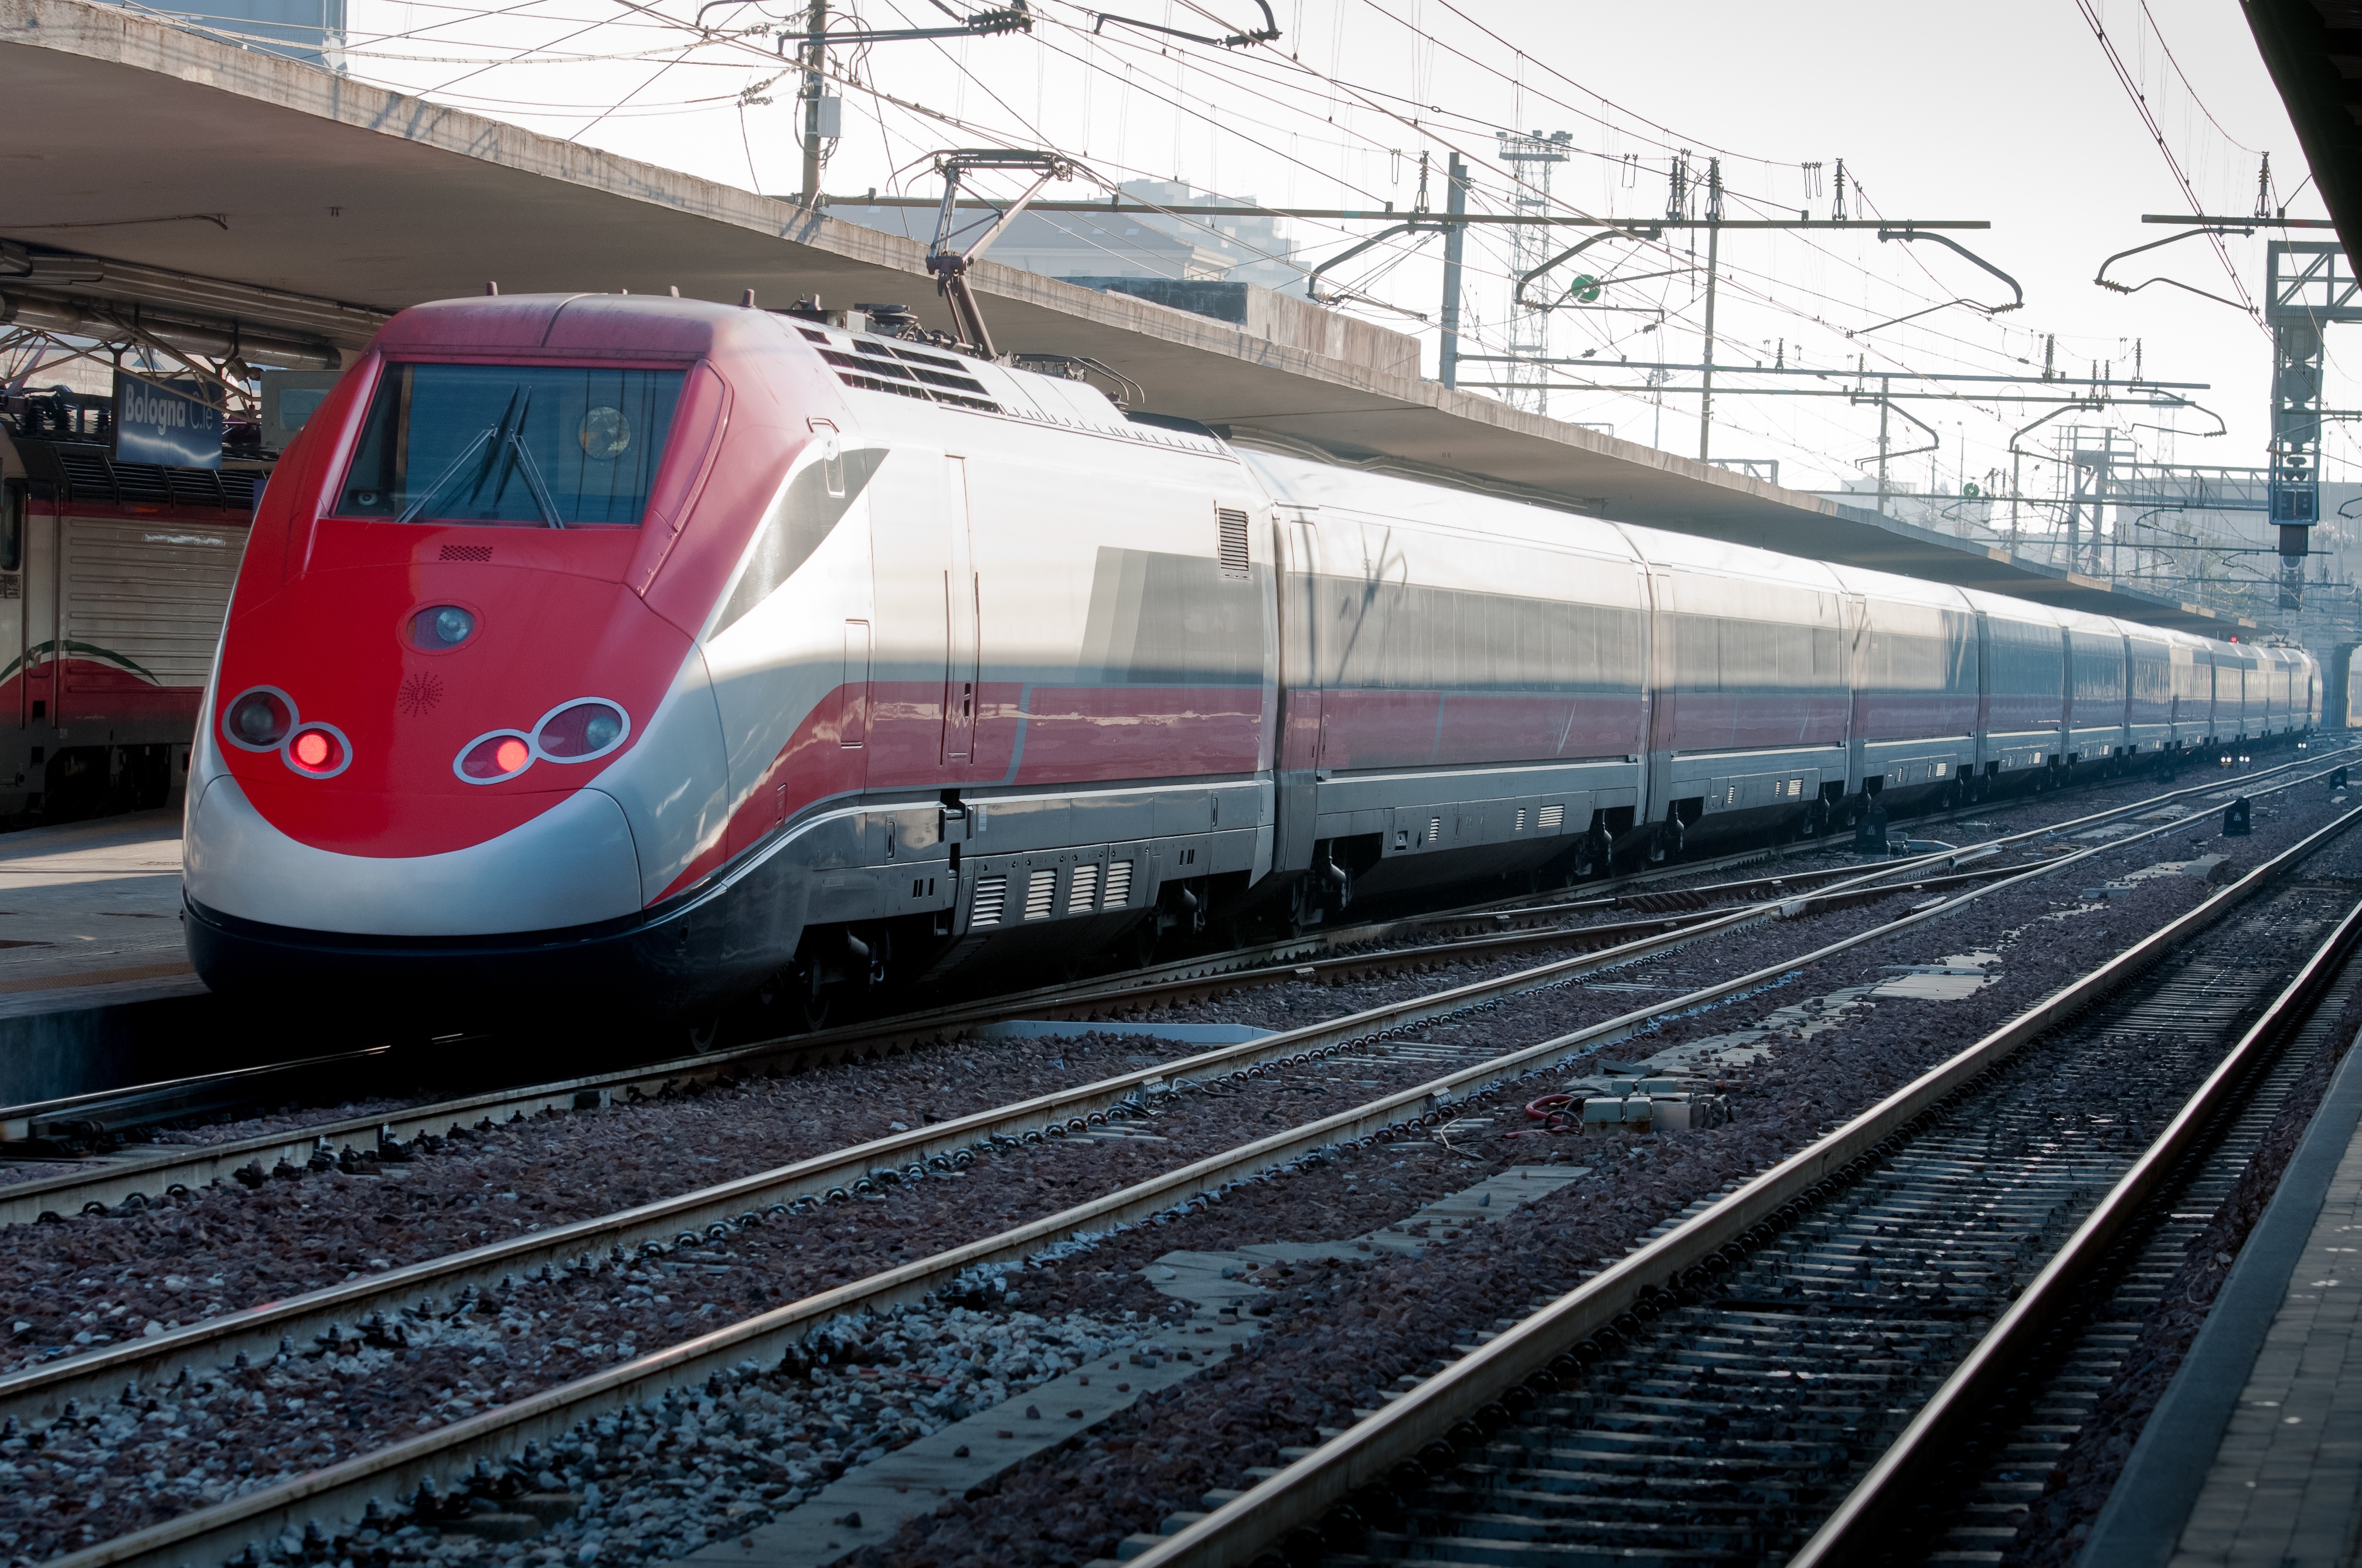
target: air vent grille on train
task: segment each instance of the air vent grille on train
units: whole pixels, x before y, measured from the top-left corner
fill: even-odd
[[[1441,824],[1440,817],[1431,817],[1427,838],[1429,843],[1440,842]]]
[[[1218,512],[1220,570],[1224,576],[1242,579],[1250,576],[1250,557],[1248,533],[1249,518],[1245,511],[1221,508]]]
[[[1105,894],[1101,905],[1102,908],[1118,908],[1128,906],[1134,863],[1130,859],[1111,861],[1108,869]]]
[[[1053,913],[1056,876],[1054,869],[1043,869],[1032,872],[1028,883],[1023,918],[1028,921],[1048,918]]]
[[[1074,871],[1066,911],[1071,915],[1087,913],[1094,909],[1102,868],[1095,862],[1078,865]]]
[[[1524,831],[1528,826],[1529,815],[1529,809],[1520,806],[1516,811],[1515,828],[1518,831]]]
[[[1540,806],[1539,827],[1544,829],[1555,829],[1563,826],[1565,807],[1563,804],[1550,804]]]
[[[992,875],[979,878],[975,891],[970,924],[972,928],[997,926],[1001,923],[1005,907],[1007,892],[1007,876]]]
[[[956,362],[909,353],[882,345],[855,342],[855,349],[867,351],[850,354],[825,346],[820,351],[823,358],[837,368],[841,379],[852,387],[950,404],[980,411],[1001,412],[999,406],[989,400],[988,388],[971,377],[905,365],[900,360],[917,359],[927,365],[956,366]]]

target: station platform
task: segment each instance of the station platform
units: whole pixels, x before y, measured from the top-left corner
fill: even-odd
[[[2362,1548],[2362,1050],[2348,1051],[2266,1210],[2234,1264],[2191,1350],[2147,1424],[2077,1561],[2115,1568],[2315,1568],[2354,1563]]]
[[[148,812],[0,835],[0,1105],[86,1092],[149,1076],[159,1028],[176,1029],[207,992],[187,961],[181,920],[181,819],[176,810]]]

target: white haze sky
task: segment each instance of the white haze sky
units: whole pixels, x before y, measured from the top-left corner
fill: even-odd
[[[2103,257],[2172,232],[2138,220],[2190,207],[2074,0],[1955,6],[1846,4],[1526,5],[1477,0],[1272,0],[1284,38],[1253,50],[1158,41],[1058,0],[1037,0],[1034,33],[839,51],[856,76],[824,189],[938,193],[925,154],[953,145],[1053,146],[1109,179],[1179,178],[1206,190],[1286,205],[1410,205],[1420,152],[1459,148],[1474,166],[1479,210],[1506,207],[1495,129],[1568,130],[1575,157],[1556,170],[1553,195],[1566,213],[1661,215],[1672,148],[1723,158],[1729,216],[1829,213],[1829,179],[1841,157],[1879,217],[1991,220],[1992,229],[1953,236],[2025,285],[2025,307],[1991,319],[1960,306],[1861,337],[1860,329],[1957,295],[1997,303],[2003,287],[1933,244],[1880,244],[1872,233],[1727,233],[1724,240],[1718,363],[1770,363],[1783,339],[1789,364],[1998,374],[2039,370],[2045,334],[2056,334],[2059,371],[2081,381],[2100,363],[2159,379],[2209,383],[2199,411],[2123,408],[2054,422],[2113,426],[2163,458],[2245,466],[2264,462],[2269,344],[2242,312],[2161,284],[2125,298],[2091,281]],[[411,0],[352,0],[353,74],[582,143],[778,195],[798,186],[790,76],[742,113],[736,96],[778,71],[772,38],[703,42],[686,27],[696,0],[528,0],[499,14]],[[2208,212],[2248,213],[2262,150],[2291,216],[2323,216],[2293,135],[2236,6],[2219,0],[2091,0]],[[1669,235],[1666,247],[1600,247],[1625,258],[1601,273],[1691,270],[1609,291],[1606,300],[1646,308],[1559,314],[1553,353],[1697,362],[1703,277]],[[1843,400],[1720,395],[1715,455],[1778,458],[1789,485],[1834,486],[1876,449],[1878,411]],[[1355,313],[1421,336],[1434,368],[1440,244],[1368,255],[1338,274],[1377,302]],[[1984,400],[1909,404],[1942,434],[1940,488],[2008,469],[2008,436],[2043,407]],[[1550,411],[1694,455],[1696,398],[1645,395],[1554,392]],[[1252,0],[1106,0],[1120,16],[1224,32],[1260,20]],[[1507,301],[1503,238],[1482,232],[1470,247],[1473,335],[1495,340]],[[2236,291],[2203,239],[2125,264],[2129,280],[2164,274],[2215,294]],[[1292,222],[1287,233],[1307,266],[1370,232],[1366,226]],[[861,19],[879,27],[942,23],[928,0],[864,0]],[[2265,236],[2225,242],[2249,294],[2261,297]],[[727,0],[708,20],[745,28],[788,14]],[[2331,407],[2354,406],[2345,347],[2332,332]],[[2326,477],[2353,477],[2353,446],[2334,424]],[[1926,455],[1898,462],[1896,476],[1923,488],[1931,477]],[[1081,181],[1051,193],[1087,198],[1103,187]]]

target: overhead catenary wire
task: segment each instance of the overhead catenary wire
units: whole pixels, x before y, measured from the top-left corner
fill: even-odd
[[[1087,38],[1087,30],[1058,0],[1045,0],[1036,14],[1054,20],[1021,47],[1043,71],[1072,70],[1080,83],[1101,82],[1099,102],[1120,117],[1119,104],[1133,97],[1176,115],[1190,135],[1207,137],[1194,161],[1205,166],[1211,148],[1228,170],[1236,149],[1300,177],[1377,195],[1398,143],[1466,139],[1475,170],[1472,206],[1496,209],[1511,182],[1484,157],[1493,139],[1489,116],[1438,113],[1371,83],[1352,84],[1335,71],[1311,73],[1272,49],[1191,53],[1185,76],[1175,79],[1175,60],[1152,43]],[[1792,280],[1790,263],[1725,267],[1725,303],[1794,319],[1824,361],[1833,360],[1846,328],[1893,312],[1888,302],[1935,297],[1893,277],[1892,268],[1867,269],[1824,236],[1781,240],[1774,254],[1817,256],[1860,278],[1860,299],[1849,298],[1847,286],[1811,291]],[[857,83],[831,77],[874,105],[865,115],[887,141],[914,153],[924,151],[923,124],[959,128],[965,144],[1041,145],[1052,130],[1041,119],[1038,87],[1024,93],[1024,112],[1006,71],[988,63],[980,49],[975,60],[942,60],[942,69],[957,71],[977,113],[946,116],[937,108],[950,94],[877,93],[887,85],[864,70]],[[1522,71],[1528,110],[1574,101],[1590,119],[1645,146],[1672,145],[1678,134],[1583,87],[1559,89],[1569,78],[1538,60],[1504,46],[1517,71],[1493,73],[1492,80],[1511,81]],[[1909,341],[1871,350],[1873,363],[1905,365],[1965,357],[1969,363],[2023,360],[2023,339],[1999,328],[1972,334],[1935,330],[1905,333]],[[1135,158],[1095,145],[1089,161],[1109,181],[1180,175],[1182,162],[1174,152],[1149,152]],[[645,109],[665,114],[700,112],[698,105],[737,104],[737,94],[681,95],[676,103],[652,104],[642,82],[636,94],[585,107],[584,113],[627,118]],[[1303,269],[1322,246],[1319,232],[1301,223],[1283,245],[1245,246],[1225,235],[1232,252]],[[1635,299],[1652,317],[1661,312],[1662,331],[1694,330],[1694,307],[1682,302],[1679,286]],[[734,55],[744,71],[759,52],[776,69],[759,39],[745,38],[753,49],[681,50],[679,71],[722,63]],[[1638,329],[1614,327],[1609,318],[1582,318],[1580,339],[1609,345],[1635,338]],[[1496,247],[1481,237],[1470,247],[1471,273],[1501,276]],[[1414,259],[1406,247],[1373,258],[1373,267],[1399,277]],[[1735,209],[1752,212],[1783,203],[1737,187],[1729,194]],[[1803,165],[1721,148],[1749,168],[1775,171]],[[1185,232],[1220,234],[1213,225],[1174,214],[1158,220]],[[1475,50],[1445,38],[1437,52],[1445,60],[1475,61]],[[1469,323],[1471,341],[1500,346],[1497,323]],[[1446,5],[1429,16],[1469,22],[1487,38],[1499,38]],[[550,115],[548,105],[511,101],[510,113]],[[1175,14],[1213,17],[1220,9],[1183,2]],[[640,59],[670,60],[679,48],[636,49]],[[679,19],[642,16],[635,26],[679,27]],[[740,139],[755,180],[756,150],[742,129]],[[502,57],[472,63],[471,76],[498,67]],[[583,48],[584,62],[595,70],[613,70]],[[1812,422],[1811,428],[1848,433],[1849,426]],[[1220,195],[1221,182],[1200,177],[1198,186]],[[425,26],[452,32],[447,16]],[[1400,16],[1376,5],[1374,13],[1400,23]],[[1694,148],[1709,146],[1704,137],[1680,138]],[[469,94],[488,104],[502,102],[494,94]],[[1364,278],[1363,289],[1384,288],[1382,279]],[[507,57],[530,61],[541,58],[521,50]],[[1109,126],[1104,117],[1094,139],[1105,139]],[[1327,102],[1315,107],[1308,93],[1319,93]],[[747,108],[746,121],[759,126],[761,118]],[[1926,270],[1914,257],[1914,278]],[[513,20],[513,6],[498,14]],[[1363,179],[1374,168],[1380,180]],[[1407,126],[1399,137],[1389,126]]]
[[[2095,36],[2115,77],[2132,101],[2136,113],[2193,212],[2203,212],[2205,207],[2158,123],[2136,80],[2125,64],[2092,0],[2076,0],[2076,5]],[[2241,274],[2219,235],[2209,235],[2209,242],[2250,317],[2261,327],[2261,316]]]

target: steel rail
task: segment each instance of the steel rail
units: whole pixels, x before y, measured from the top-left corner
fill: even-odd
[[[525,1105],[561,1090],[628,1089],[679,1080],[683,1072],[704,1078],[748,1060],[800,1057],[822,1061],[941,1036],[947,1029],[1009,1017],[1012,1009],[1057,1010],[1081,1017],[1089,1007],[1199,994],[1208,984],[1251,974],[1283,975],[1288,959],[1319,961],[1321,952],[1394,938],[1399,933],[1438,926],[1473,925],[1488,918],[1538,921],[1626,905],[1626,889],[1799,853],[1837,849],[1834,839],[1754,850],[1602,880],[1562,900],[1503,899],[1330,928],[1094,978],[741,1045],[559,1082],[495,1090],[447,1102],[454,1113],[492,1113],[510,1100]],[[380,1045],[292,1061],[258,1064],[0,1107],[0,1156],[27,1138],[34,1124],[99,1120],[107,1108],[171,1094],[190,1095],[236,1082],[323,1069],[383,1056],[394,1047]],[[247,1142],[248,1156],[277,1156],[307,1151],[313,1142],[369,1135],[375,1118],[358,1116]],[[1785,880],[1800,883],[1847,875],[1858,865],[1789,872]],[[143,1172],[158,1161],[108,1155],[109,1173]],[[1761,878],[1689,892],[1704,893],[1759,887]],[[16,1223],[0,1208],[0,1223]]]
[[[0,1187],[0,1226],[83,1212],[207,1184],[249,1164],[297,1163],[339,1141],[403,1142],[440,1128],[474,1126],[552,1112],[598,1108],[635,1092],[645,1095],[719,1078],[808,1051],[856,1052],[944,1037],[960,1028],[1029,1014],[1087,1019],[1108,1012],[1288,980],[1341,978],[1378,969],[1404,969],[1529,947],[1572,946],[1697,924],[1730,911],[1647,910],[1651,917],[1619,923],[1516,930],[1340,957],[1282,953],[1281,962],[1243,968],[1210,968],[1197,960],[1165,967],[1193,972],[1144,981],[1130,975],[1116,982],[1073,982],[887,1021],[888,1027],[856,1026],[516,1089],[504,1089],[383,1113],[345,1118],[215,1145],[174,1146],[169,1153],[106,1157],[91,1168]],[[1890,861],[1866,873],[1858,864],[1763,878],[1643,898],[1731,895],[1779,902],[1817,895],[1814,883],[1909,876],[1937,856]],[[1384,939],[1398,928],[1478,922],[1482,912],[1416,916],[1335,934],[1354,940]],[[1546,918],[1616,906],[1621,895],[1561,906],[1493,912],[1493,919]],[[90,1102],[212,1081],[204,1076],[61,1102],[87,1111]],[[297,1064],[312,1069],[342,1058],[324,1057]],[[352,1059],[381,1054],[385,1047],[369,1047]]]
[[[927,1038],[965,1024],[1005,1018],[1010,1009],[1077,1008],[1115,999],[1141,1001],[1187,993],[1223,978],[1288,973],[1278,960],[1307,959],[1318,963],[1320,952],[1386,939],[1424,927],[1476,925],[1488,918],[1540,921],[1587,911],[1649,906],[1632,902],[1628,890],[1668,880],[1840,848],[1835,839],[1749,850],[1600,880],[1560,897],[1537,903],[1524,895],[1328,928],[1120,972],[797,1035],[778,1036],[556,1084],[491,1090],[453,1105],[456,1112],[559,1087],[634,1086],[757,1056],[801,1055],[828,1059],[862,1049]],[[384,1056],[395,1047],[378,1045],[290,1061],[258,1063],[172,1080],[154,1080],[42,1101],[0,1105],[0,1156],[28,1138],[32,1123],[100,1119],[109,1107],[176,1093],[186,1095],[237,1082],[316,1070]],[[1857,873],[1858,864],[1801,871],[1654,896],[1681,899],[1695,894],[1731,893],[1783,881],[1799,884]],[[350,1118],[312,1128],[314,1137],[345,1137],[369,1131],[370,1118]],[[299,1129],[280,1139],[254,1140],[254,1153],[294,1148]],[[137,1159],[109,1155],[113,1169],[140,1165]],[[2269,772],[2304,764],[2305,758]]]
[[[1597,1275],[1335,1437],[1131,1561],[1129,1568],[1242,1568],[1298,1530],[1308,1530],[1363,1487],[1386,1484],[1396,1465],[1418,1462],[1422,1449],[1524,1384],[1548,1390],[1577,1368],[1562,1357],[1627,1313],[1655,1314],[1677,1282],[1698,1279],[1716,1254],[1760,1224],[1799,1213],[1814,1196],[1867,1169],[1888,1141],[2031,1041],[2130,981],[2362,819],[2356,806],[1874,1105]]]
[[[496,1283],[502,1277],[631,1248],[704,1238],[809,1200],[826,1201],[924,1176],[932,1161],[972,1159],[971,1149],[1000,1140],[1035,1140],[1085,1131],[1114,1108],[1198,1077],[1259,1076],[1269,1063],[1313,1055],[1328,1056],[1403,1033],[1442,1016],[1775,916],[1776,908],[1754,907],[1724,914],[1599,952],[1554,961],[1508,976],[1466,984],[897,1134],[615,1212],[504,1239],[0,1376],[0,1411],[54,1413],[67,1400],[113,1391],[127,1381],[152,1382],[186,1365],[195,1374],[240,1352],[270,1354],[281,1338],[310,1334],[407,1301]]]
[[[1595,908],[1648,907],[1623,890],[1602,896],[1586,891],[1583,896],[1535,904],[1512,899],[1350,927],[1160,966],[1109,979],[1081,981],[552,1082],[491,1091],[384,1114],[344,1118],[256,1137],[143,1157],[109,1156],[99,1166],[0,1187],[0,1225],[105,1208],[217,1180],[249,1163],[298,1163],[335,1142],[388,1136],[401,1142],[437,1128],[600,1107],[615,1098],[708,1082],[749,1067],[771,1067],[782,1060],[827,1061],[942,1038],[956,1029],[1024,1014],[1087,1019],[1110,1010],[1215,993],[1227,987],[1300,978],[1306,964],[1254,960],[1311,958],[1314,974],[1364,971],[1385,960],[1407,968],[1418,959],[1417,950],[1350,960],[1322,960],[1316,950],[1385,940],[1404,930],[1493,919],[1540,920]],[[0,1125],[96,1110],[164,1091],[202,1089],[216,1077],[247,1077],[332,1064],[331,1058],[241,1069],[0,1109]],[[1988,841],[1970,850],[1892,860],[1876,875],[1900,876],[1940,858],[1956,864],[1966,855],[2091,826],[2224,787],[2218,780]],[[1796,887],[1864,873],[1842,865],[1639,897],[1651,902],[1735,892],[1741,896],[1792,896]],[[1742,853],[1617,880],[1620,888],[1835,846],[1827,840]],[[2346,747],[2242,776],[2237,784],[2252,784],[2343,753]],[[1918,820],[1927,824],[1984,814],[1991,802]],[[383,1047],[347,1054],[353,1061],[381,1054]]]
[[[1959,910],[1998,888],[2045,876],[2181,824],[2174,822],[2064,857],[1783,961],[1507,1054],[1153,1177],[1124,1190],[806,1299],[416,1437],[59,1558],[53,1568],[179,1568],[195,1559],[225,1559],[254,1539],[312,1524],[340,1529],[373,1500],[406,1497],[422,1480],[451,1481],[479,1455],[555,1438],[572,1424],[751,1357],[777,1354],[831,1316],[913,1299],[979,1266],[1023,1259],[1049,1245],[1220,1199],[1224,1189],[1343,1145],[1372,1145],[1410,1135],[1501,1090],[1526,1084],[1568,1060],[1647,1030],[1654,1020],[1751,992],[1800,968]],[[2362,817],[2357,806],[2131,950],[2146,954],[2202,915],[2213,919]],[[1606,1321],[1638,1300],[1637,1259],[1660,1257],[1677,1241],[1683,1266],[1694,1260],[1694,1222],[1608,1271],[1575,1295],[1613,1298]],[[1755,1197],[1791,1168],[1822,1168],[1827,1138],[1709,1212],[1741,1205],[1752,1221],[1780,1205]],[[1346,1436],[1433,1400],[1415,1395]],[[2035,1012],[2047,1021],[2067,1008],[2072,987]],[[2130,973],[2124,954],[2099,973]],[[553,1242],[555,1232],[502,1245]],[[1523,1327],[1506,1339],[1525,1344],[1532,1337]],[[1473,1359],[1496,1363],[1497,1343]],[[1729,920],[1764,918],[1752,909]],[[315,1302],[348,1287],[314,1293]]]
[[[1565,927],[1350,958],[1241,970],[1188,960],[1108,982],[1075,982],[886,1022],[886,1027],[860,1025],[514,1090],[499,1090],[379,1115],[355,1117],[141,1159],[111,1159],[102,1169],[69,1172],[0,1188],[0,1224],[28,1223],[72,1210],[83,1212],[207,1184],[249,1164],[293,1163],[340,1139],[390,1137],[398,1142],[445,1128],[602,1106],[618,1096],[710,1081],[741,1069],[807,1051],[878,1049],[1022,1012],[1087,1017],[1113,1006],[1275,981],[1412,965],[1437,956],[1468,956],[1485,948],[1571,944],[1616,927]],[[1641,894],[1647,900],[1730,891],[1793,898],[1791,883],[1880,882],[1909,876],[1939,859],[1953,866],[2010,844],[2089,827],[2220,787],[2210,782],[1952,851],[1894,859],[1865,873],[1854,866],[1820,869],[1667,894]],[[1567,903],[1417,916],[1332,934],[1332,941],[1381,939],[1399,928],[1472,919],[1482,914],[1544,918],[1562,910],[1613,906],[1626,894]],[[2250,784],[2338,755],[2333,751],[2246,776]],[[2260,794],[2290,788],[2285,781]]]
[[[2103,1264],[2111,1244],[2139,1219],[2183,1156],[2204,1136],[2210,1118],[2259,1061],[2310,1015],[2362,938],[2362,903],[2356,903],[2204,1080],[2159,1135],[2032,1280],[1791,1562],[1788,1568],[1811,1568],[1863,1559],[1874,1545],[1892,1539],[1879,1533],[1904,1503],[1903,1491],[1926,1479],[1930,1464],[1959,1443],[1965,1427],[1999,1397],[2001,1384],[2021,1366],[2050,1325],[2082,1304],[2077,1293]]]
[[[0,1224],[30,1223],[200,1187],[251,1165],[299,1164],[330,1144],[353,1138],[406,1143],[423,1135],[612,1104],[637,1091],[644,1095],[729,1076],[761,1064],[762,1058],[745,1052],[689,1058],[517,1090],[504,1090],[209,1146],[180,1146],[162,1156],[0,1187]],[[1363,970],[1385,964],[1411,967],[1521,946],[1583,945],[1588,938],[1606,937],[1612,945],[1528,970],[1434,993],[1450,1009],[1595,968],[1612,967],[1703,935],[1738,916],[1766,914],[1772,904],[1731,910],[1669,913],[1637,921],[1464,939],[1346,959],[1281,964],[1191,979],[1189,988],[1221,988]],[[1415,1002],[1346,1015],[1121,1076],[1109,1082],[1142,1087],[1180,1070],[1203,1071],[1314,1047],[1340,1032],[1350,1035]],[[1078,1011],[1082,1003],[1043,1007],[1034,994],[936,1014],[925,1026],[929,1037],[1024,1014]],[[1083,1113],[1114,1102],[1091,1100],[1092,1084],[1055,1098],[1091,1101]],[[1098,1003],[1132,1000],[1136,992],[1095,996]],[[1810,900],[1838,896],[1825,891],[1804,895]]]
[[[1301,935],[1104,977],[736,1047],[559,1082],[490,1091],[446,1104],[455,1118],[566,1109],[549,1099],[563,1091],[578,1096],[577,1110],[605,1102],[600,1096],[712,1078],[752,1057],[769,1065],[784,1058],[823,1062],[940,1037],[951,1028],[1007,1017],[1012,1008],[1081,1018],[1107,1006],[1209,995],[1224,979],[1243,984],[1295,977],[1296,970],[1271,960],[1311,957],[1423,927],[1475,925],[1485,919],[1532,922],[1595,909],[1677,910],[1720,894],[1756,898],[1854,873],[1857,866],[1825,867],[1661,894],[1630,893],[1655,882],[1841,849],[1835,837],[1752,850],[1613,878],[1538,903],[1523,898],[1497,900]],[[234,1082],[327,1069],[385,1055],[392,1047],[381,1045],[291,1062],[261,1064],[0,1108],[0,1155],[41,1120],[95,1119],[108,1108],[175,1094],[191,1097]],[[193,1185],[176,1170],[179,1156],[147,1158],[109,1154],[97,1172],[67,1173],[15,1186],[18,1198],[43,1191],[78,1208],[110,1207],[157,1184],[156,1171],[167,1171],[163,1185]],[[332,1140],[371,1135],[371,1118],[359,1116],[211,1148],[278,1163]],[[1992,841],[1989,848],[2094,823],[2219,787],[2202,784]],[[1929,827],[2033,803],[2024,800],[1978,803],[1911,819]],[[2240,782],[2256,783],[2355,749],[2349,745],[2242,776]],[[1896,872],[1932,859],[1922,855],[1886,862]],[[23,1222],[14,1210],[0,1202],[0,1224]],[[92,1185],[87,1197],[73,1194],[77,1179]]]
[[[0,1225],[28,1223],[204,1185],[250,1163],[303,1162],[317,1148],[359,1138],[375,1145],[382,1135],[403,1141],[448,1126],[471,1126],[550,1112],[594,1109],[637,1093],[647,1095],[806,1057],[831,1059],[945,1037],[965,1027],[1027,1015],[1087,1016],[1220,988],[1322,974],[1326,959],[1294,942],[1274,945],[1281,961],[1234,969],[1193,959],[1103,982],[1072,982],[891,1019],[517,1088],[503,1088],[387,1112],[337,1119],[214,1145],[171,1146],[168,1152],[99,1156],[80,1168],[0,1187]],[[35,1106],[0,1109],[0,1120],[91,1113],[106,1103],[282,1069],[273,1065],[108,1091]],[[1686,913],[1675,911],[1655,921],[1556,928],[1570,944],[1590,934],[1673,925]],[[381,1056],[388,1047],[375,1047],[281,1066],[309,1069]],[[1382,939],[1394,925],[1415,926],[1451,918],[1423,916],[1354,932],[1357,938]],[[1388,951],[1407,962],[1452,943]]]

